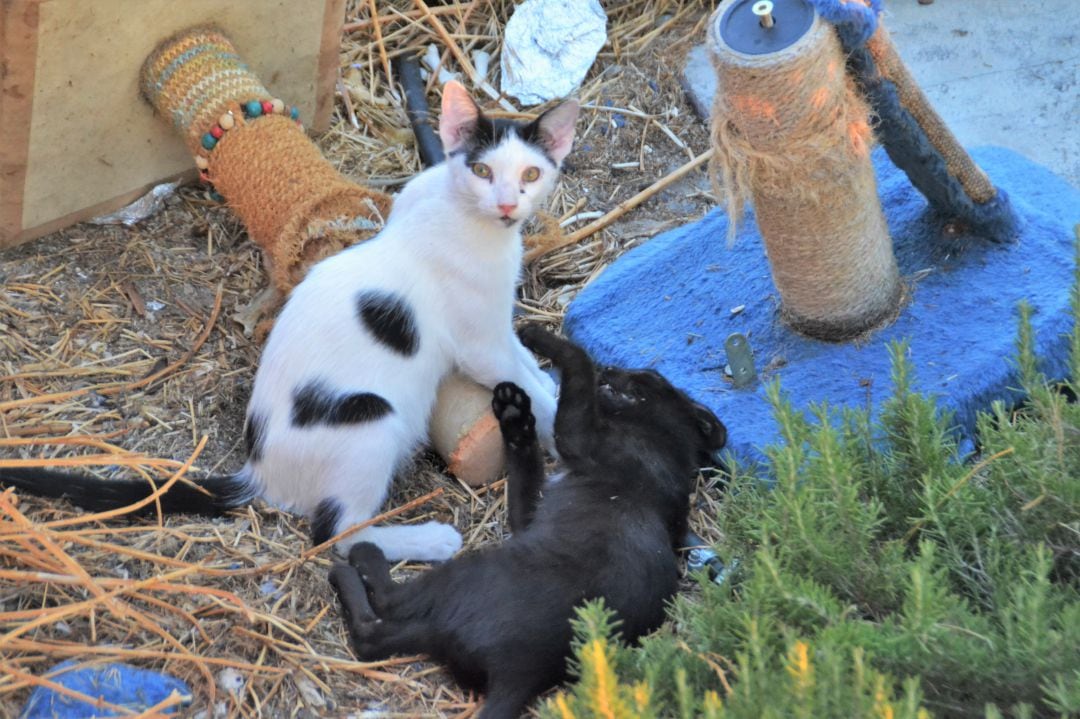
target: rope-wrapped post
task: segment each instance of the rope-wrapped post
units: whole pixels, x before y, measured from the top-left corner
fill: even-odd
[[[730,214],[732,234],[746,202],[751,200],[781,303],[781,317],[794,329],[815,338],[837,341],[853,338],[888,321],[899,310],[902,288],[884,215],[877,195],[875,174],[870,159],[872,140],[868,108],[845,71],[844,55],[833,28],[802,0],[740,0],[716,11],[710,23],[710,43],[719,86],[713,109],[713,169]]]
[[[163,117],[169,119],[185,141],[204,180],[210,182],[244,223],[249,234],[265,253],[272,289],[284,298],[315,262],[374,235],[381,229],[392,205],[390,196],[352,182],[335,170],[304,133],[295,110],[271,95],[243,61],[226,35],[214,27],[194,27],[166,40],[144,61],[140,81],[142,95]],[[431,422],[431,434],[450,471],[474,486],[493,480],[501,471],[504,463],[502,441],[490,411],[490,391],[455,375],[443,383]]]
[[[228,38],[217,28],[192,28],[165,41],[146,59],[141,72],[141,89],[145,98],[164,117],[170,119],[187,144],[204,179],[210,181],[244,223],[250,236],[266,254],[272,285],[284,295],[301,280],[311,264],[379,231],[392,203],[387,195],[351,182],[335,170],[303,132],[295,110],[271,95],[244,63]]]

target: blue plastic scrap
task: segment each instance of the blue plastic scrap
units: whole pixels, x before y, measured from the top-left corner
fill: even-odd
[[[151,708],[165,700],[175,692],[184,698],[183,704],[190,703],[192,694],[186,683],[173,676],[121,663],[81,666],[83,662],[68,660],[56,666],[46,674],[49,680],[66,688],[112,705],[139,712]],[[109,709],[61,693],[53,689],[39,686],[32,693],[20,715],[20,719],[100,719],[122,716]],[[166,714],[173,713],[175,706],[161,711]]]

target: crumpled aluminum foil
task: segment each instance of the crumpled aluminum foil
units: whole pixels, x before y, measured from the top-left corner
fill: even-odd
[[[567,96],[578,88],[606,40],[606,15],[598,0],[526,0],[515,9],[504,30],[503,50],[500,58],[502,91],[526,105],[536,105],[551,99]]]
[[[165,200],[181,185],[182,180],[158,185],[134,202],[115,212],[88,220],[91,224],[100,225],[120,225],[131,226],[157,213],[164,205]]]

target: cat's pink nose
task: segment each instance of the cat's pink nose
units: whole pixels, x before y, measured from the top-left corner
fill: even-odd
[[[501,204],[497,205],[498,209],[499,209],[503,216],[509,216],[517,207],[517,203],[513,204]]]

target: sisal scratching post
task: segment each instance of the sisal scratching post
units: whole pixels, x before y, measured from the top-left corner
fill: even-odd
[[[187,145],[204,181],[210,182],[241,220],[266,257],[271,284],[278,298],[286,296],[315,262],[378,233],[390,211],[390,196],[354,183],[335,171],[301,129],[296,109],[271,96],[254,73],[249,70],[228,38],[214,27],[195,27],[164,41],[144,62],[140,80],[142,95],[163,117],[170,120]],[[503,443],[490,409],[491,391],[456,375],[443,383],[429,429],[437,449],[455,475],[473,486],[489,482],[503,471]]]
[[[296,111],[272,96],[242,61],[229,39],[215,28],[193,28],[163,42],[143,65],[140,84],[144,96],[162,116],[170,119],[189,147],[205,180],[213,183],[265,254],[273,287],[284,295],[298,283],[312,263],[377,233],[392,203],[387,195],[352,183],[334,170],[303,132]]]
[[[723,419],[729,428],[728,448],[740,461],[768,461],[766,446],[784,440],[766,389],[777,379],[794,409],[812,414],[858,408],[877,416],[893,394],[892,353],[902,345],[913,390],[930,394],[969,440],[975,437],[978,415],[996,401],[1020,401],[1015,363],[1016,305],[1027,302],[1039,368],[1051,382],[1067,376],[1072,315],[1068,303],[1076,269],[1073,226],[1080,222],[1080,191],[1015,152],[990,146],[966,151],[928,102],[906,68],[880,22],[881,0],[728,0],[709,24],[719,87],[714,111],[715,169],[730,208],[652,239],[622,255],[575,297],[564,317],[564,330],[599,362],[625,366],[650,365]],[[762,381],[735,382],[739,368]],[[872,150],[868,117],[880,147]],[[748,222],[737,221],[747,202]]]
[[[819,339],[843,340],[865,333],[895,314],[901,297],[901,285],[884,216],[878,199],[870,152],[872,142],[868,109],[845,70],[843,52],[832,28],[805,5],[790,7],[778,26],[770,13],[756,14],[754,10],[773,4],[742,2],[717,15],[710,34],[719,87],[713,110],[714,169],[722,178],[722,188],[731,216],[737,220],[746,201],[752,201],[770,262],[773,279],[782,301],[781,314],[794,329]]]
[[[849,55],[849,67],[856,76],[862,91],[872,104],[879,126],[878,136],[893,163],[902,170],[938,213],[953,220],[959,231],[974,233],[992,241],[1003,242],[1014,241],[1019,235],[1018,217],[1007,194],[995,186],[988,176],[957,140],[942,118],[936,112],[904,64],[883,24],[878,23],[875,31],[862,47],[848,44],[846,32],[839,34]]]

